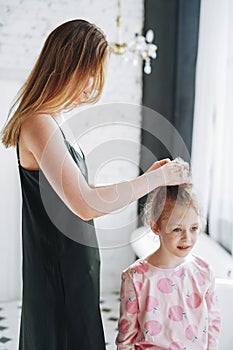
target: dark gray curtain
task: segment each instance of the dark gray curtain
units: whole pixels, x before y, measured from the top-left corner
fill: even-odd
[[[142,137],[141,160],[141,168],[143,172],[155,159],[160,159],[166,157],[174,158],[176,156],[180,156],[189,162],[191,153],[193,119],[195,88],[195,77],[199,27],[200,0],[145,0],[145,15],[144,32],[151,28],[155,33],[155,42],[158,46],[157,56],[156,60],[152,60],[152,73],[149,75],[143,74],[143,97],[142,104],[150,109],[143,109]],[[166,142],[160,141],[157,136],[165,131],[160,129],[160,123],[158,119],[156,124],[151,110],[155,111],[162,115],[165,119],[171,123],[179,134],[184,143],[184,145],[177,141],[177,135],[173,135],[172,131],[168,133]],[[144,197],[140,202],[140,207],[145,201]],[[170,151],[172,147],[172,155]]]

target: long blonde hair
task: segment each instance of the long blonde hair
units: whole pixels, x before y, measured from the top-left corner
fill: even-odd
[[[52,114],[65,110],[71,110],[81,102],[77,102],[83,92],[85,86],[90,78],[93,78],[90,94],[86,101],[81,103],[95,103],[100,97],[103,88],[105,75],[105,66],[107,58],[109,52],[107,40],[101,30],[93,24],[81,19],[75,19],[62,24],[51,32],[46,41],[31,73],[19,92],[18,98],[10,109],[9,116],[13,113],[13,115],[4,128],[2,132],[2,143],[7,147],[14,146],[17,144],[21,126],[28,117],[34,113],[42,112]]]

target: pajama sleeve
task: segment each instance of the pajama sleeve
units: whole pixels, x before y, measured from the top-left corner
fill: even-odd
[[[207,350],[217,350],[218,348],[218,344],[220,328],[220,314],[217,296],[215,290],[215,277],[213,271],[211,271],[210,286],[206,294],[206,301],[208,309],[208,345]]]
[[[118,323],[118,334],[116,340],[117,350],[129,350],[136,349],[134,345],[138,331],[138,321],[137,317],[138,311],[138,301],[137,296],[132,278],[128,272],[123,272],[122,275],[121,289],[120,298],[120,315]]]

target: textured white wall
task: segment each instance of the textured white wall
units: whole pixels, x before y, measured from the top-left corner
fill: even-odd
[[[140,127],[141,121],[140,110],[129,104],[140,105],[142,80],[140,65],[135,67],[125,62],[119,57],[112,55],[109,63],[107,79],[103,95],[97,106],[93,106],[87,114],[86,108],[77,115],[79,122],[78,142],[86,155],[91,181],[99,184],[116,182],[135,177],[138,173],[138,167],[140,147]],[[31,69],[48,34],[55,27],[65,21],[76,18],[83,18],[95,23],[102,28],[110,42],[116,40],[116,31],[115,20],[117,13],[117,0],[58,0],[54,1],[46,0],[2,0],[0,15],[0,88],[1,92],[0,115],[0,128],[4,124],[9,106],[15,96],[18,89]],[[0,144],[0,188],[1,192],[0,205],[0,300],[8,300],[18,298],[20,294],[21,252],[20,247],[20,193],[15,153],[14,149],[6,150]],[[111,215],[96,220],[96,225],[101,247],[102,263],[102,289],[103,293],[111,288],[119,288],[120,271],[130,263],[134,258],[131,248],[127,244],[131,232],[136,226],[136,204],[133,204]],[[125,41],[130,41],[133,37],[134,32],[141,32],[143,23],[143,0],[128,0],[122,2],[122,35]],[[66,117],[72,117],[79,112],[74,111]],[[93,162],[99,157],[100,163]],[[126,157],[124,152],[127,148]],[[107,156],[102,158],[103,153]]]

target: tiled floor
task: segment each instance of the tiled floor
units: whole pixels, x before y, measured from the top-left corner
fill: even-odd
[[[21,305],[20,301],[14,301],[12,302],[4,303],[0,303],[0,350],[18,350],[18,340],[19,328],[21,309]],[[117,331],[118,308],[119,306],[119,292],[113,292],[106,295],[101,298],[101,306],[104,329],[105,333],[106,343],[106,350],[115,350],[116,348],[114,344]]]
[[[18,341],[19,325],[21,310],[21,305],[19,301],[12,301],[14,302],[2,303],[0,305],[0,350],[16,350],[17,348]]]
[[[117,333],[117,324],[119,312],[119,292],[112,292],[112,293],[105,296],[101,299],[101,304],[102,316],[105,334],[106,344],[106,350],[116,350],[115,341],[115,340]]]

